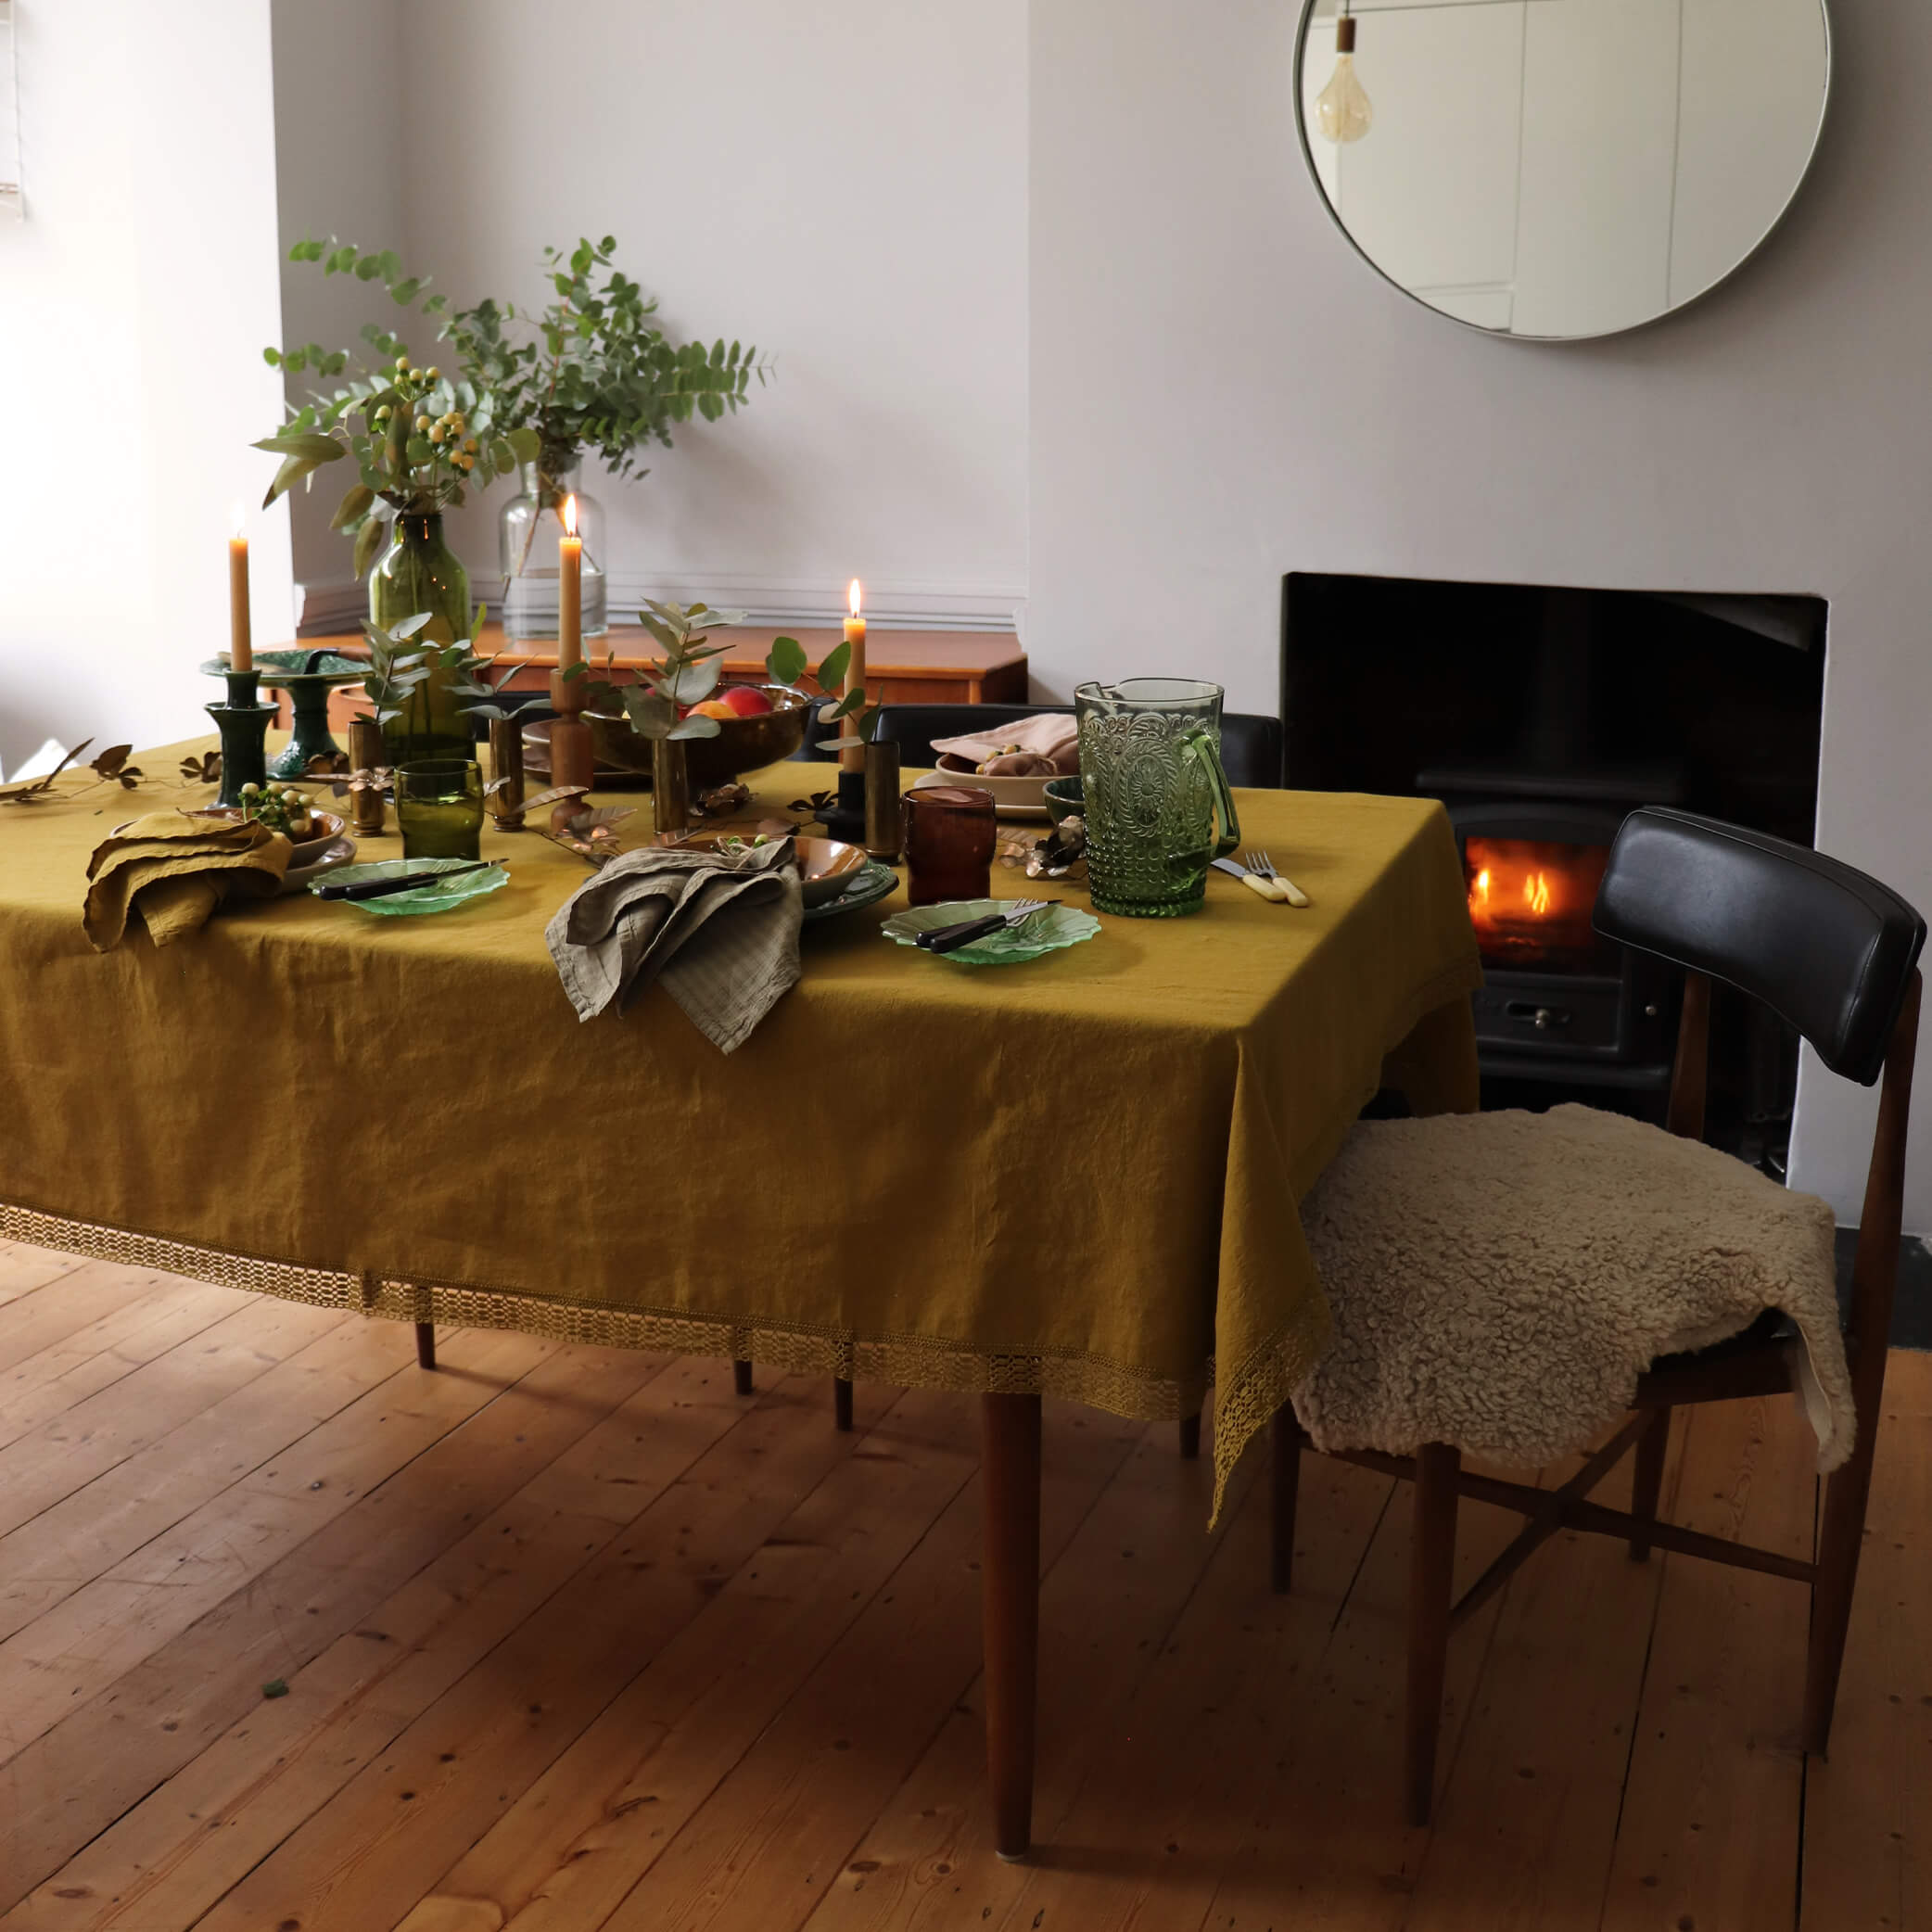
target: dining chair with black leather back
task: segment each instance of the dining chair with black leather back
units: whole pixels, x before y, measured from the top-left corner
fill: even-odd
[[[1673,1408],[1799,1390],[1801,1368],[1791,1328],[1773,1308],[1711,1348],[1658,1357],[1637,1379],[1633,1412],[1567,1483],[1545,1490],[1465,1471],[1457,1445],[1423,1441],[1406,1456],[1350,1448],[1329,1452],[1415,1481],[1408,1644],[1406,1787],[1411,1817],[1425,1821],[1431,1802],[1446,1646],[1451,1628],[1493,1595],[1536,1546],[1564,1528],[1624,1538],[1636,1560],[1657,1546],[1806,1582],[1812,1593],[1800,1739],[1805,1751],[1824,1751],[1843,1659],[1877,1434],[1900,1243],[1908,1112],[1920,1005],[1925,920],[1891,890],[1850,867],[1806,848],[1682,811],[1656,808],[1633,813],[1615,840],[1595,909],[1599,933],[1684,969],[1685,987],[1666,1128],[1632,1128],[1662,1201],[1689,1199],[1696,1163],[1709,1171],[1714,1150],[1690,1145],[1703,1138],[1711,983],[1721,982],[1764,1004],[1806,1039],[1831,1074],[1880,1090],[1844,1333],[1856,1424],[1849,1455],[1826,1480],[1812,1557],[1800,1560],[1657,1519]],[[1495,1231],[1536,1201],[1536,1147],[1555,1138],[1552,1116],[1482,1116],[1396,1124],[1411,1138],[1381,1141],[1385,1158],[1416,1163],[1432,1130],[1459,1131],[1458,1163],[1488,1129],[1532,1151],[1504,1188],[1479,1202],[1462,1187],[1443,1225],[1432,1216],[1421,1252],[1439,1261],[1434,1283],[1425,1263],[1386,1277],[1415,1309],[1493,1268]],[[1517,1539],[1452,1607],[1456,1507],[1462,1494],[1523,1513],[1530,1521]],[[1285,1591],[1290,1579],[1298,1459],[1312,1442],[1286,1406],[1274,1422],[1274,1585]],[[1539,1265],[1614,1310],[1618,1288],[1561,1214],[1534,1234]],[[1322,1262],[1341,1348],[1376,1365],[1400,1344],[1348,1320],[1350,1303],[1391,1308],[1357,1287],[1379,1264],[1364,1251],[1359,1277]],[[1633,1449],[1632,1508],[1622,1512],[1588,1501],[1588,1491]],[[1811,1292],[1830,1311],[1829,1212],[1818,1204],[1824,1278]],[[1489,1368],[1474,1347],[1452,1372],[1480,1392]],[[1628,1190],[1605,1209],[1628,1216]],[[1356,1137],[1390,1132],[1383,1124],[1357,1127]],[[1671,1249],[1669,1274],[1685,1279]]]

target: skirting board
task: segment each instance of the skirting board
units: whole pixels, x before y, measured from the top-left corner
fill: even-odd
[[[680,578],[632,575],[613,576],[608,591],[612,614],[628,621],[645,597],[683,602],[700,599],[718,608],[743,610],[750,621],[762,624],[830,625],[845,615],[836,589],[819,579],[748,578],[699,573]],[[1025,602],[1024,589],[1001,586],[950,587],[909,581],[868,583],[865,616],[881,629],[1019,632]],[[362,629],[367,610],[367,586],[354,579],[299,584],[296,588],[299,636],[327,635]],[[472,578],[472,594],[489,604],[491,616],[499,616],[499,579]]]

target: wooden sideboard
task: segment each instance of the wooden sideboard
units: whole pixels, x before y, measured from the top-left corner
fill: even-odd
[[[1012,633],[874,629],[868,636],[868,689],[883,703],[1024,703],[1029,696],[1026,657]],[[842,639],[838,627],[743,627],[732,628],[722,671],[727,681],[761,681],[765,656],[774,638],[782,634],[796,637],[815,667]],[[492,622],[479,639],[479,652],[497,660],[491,680],[515,693],[545,691],[557,661],[554,644],[542,640],[511,643]],[[586,655],[600,672],[607,652],[615,651],[619,682],[628,681],[660,654],[655,642],[640,627],[623,626],[586,643]],[[280,649],[329,649],[350,656],[366,656],[367,645],[358,634],[309,637]],[[337,726],[368,705],[359,689],[334,694],[331,719]],[[808,674],[800,686],[814,693],[819,687]]]

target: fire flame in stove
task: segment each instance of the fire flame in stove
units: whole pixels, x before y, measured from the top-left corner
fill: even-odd
[[[1519,909],[1506,903],[1498,904],[1493,895],[1494,881],[1492,868],[1484,867],[1477,871],[1470,883],[1469,899],[1471,913],[1479,924],[1500,918],[1527,916],[1539,920],[1550,916],[1557,902],[1549,873],[1540,869],[1524,872],[1520,878]]]
[[[1472,837],[1467,841],[1468,897],[1471,920],[1487,951],[1553,947],[1588,949],[1592,943],[1590,918],[1606,856],[1605,847],[1575,846],[1551,842],[1504,840]]]

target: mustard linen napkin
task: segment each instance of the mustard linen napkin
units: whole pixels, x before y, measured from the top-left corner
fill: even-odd
[[[661,847],[645,848],[616,858],[578,888],[551,920],[544,935],[565,989],[583,1022],[615,1005],[622,1012],[655,978],[702,1032],[726,1054],[734,1050],[798,978],[803,902],[791,839],[781,839],[739,854]]]
[[[934,755],[952,754],[983,767],[988,775],[1034,776],[1071,775],[1078,771],[1077,720],[1069,715],[1039,714],[982,731],[932,741]]]
[[[226,897],[269,897],[278,892],[294,850],[287,839],[253,820],[197,820],[178,811],[142,816],[96,847],[87,866],[90,886],[83,907],[83,925],[91,944],[101,953],[117,947],[123,939],[131,916],[138,915],[155,946],[163,947],[199,928]]]

